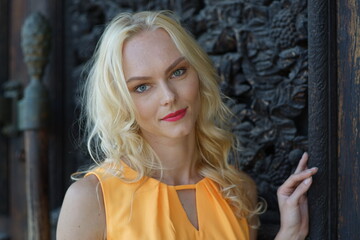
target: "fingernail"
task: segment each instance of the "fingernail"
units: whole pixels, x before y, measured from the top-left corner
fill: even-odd
[[[309,154],[306,152],[304,152],[302,156],[303,157]]]
[[[312,171],[317,171],[319,169],[317,167],[313,167],[312,169],[311,167]]]
[[[311,177],[306,179],[305,179],[304,183],[305,185],[309,185],[311,183],[312,179]]]
[[[308,173],[311,173],[316,171],[319,169],[316,167],[312,167],[314,168],[311,168],[305,171]]]

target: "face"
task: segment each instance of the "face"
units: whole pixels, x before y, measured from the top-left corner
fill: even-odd
[[[200,107],[199,82],[198,76],[195,70],[186,60],[179,51],[171,39],[167,32],[161,29],[151,31],[145,31],[131,38],[125,42],[123,49],[123,69],[128,89],[136,106],[136,120],[140,127],[142,135],[148,140],[154,140],[157,138],[180,138],[193,134]]]

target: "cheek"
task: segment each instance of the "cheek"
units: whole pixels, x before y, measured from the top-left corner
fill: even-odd
[[[197,119],[200,111],[201,105],[201,100],[199,88],[200,83],[197,77],[197,76],[192,79],[192,80],[188,82],[182,92],[183,93],[182,98],[184,100],[191,106],[192,112],[194,114],[194,118]]]
[[[137,99],[133,99],[135,104],[136,110],[136,121],[140,124],[148,119],[152,118],[155,114],[154,107],[151,103],[153,102],[146,99],[140,98]]]
[[[190,83],[187,90],[186,91],[187,98],[192,101],[195,101],[196,104],[198,104],[200,103],[200,99],[199,84],[200,84],[198,79],[196,78],[195,77],[194,81],[192,81],[191,85]]]

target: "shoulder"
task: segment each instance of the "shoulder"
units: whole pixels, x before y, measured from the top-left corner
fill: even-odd
[[[60,214],[57,229],[57,240],[68,239],[104,239],[104,235],[106,227],[105,214],[102,192],[101,186],[96,176],[94,175],[90,175],[77,181],[70,186],[66,193]]]

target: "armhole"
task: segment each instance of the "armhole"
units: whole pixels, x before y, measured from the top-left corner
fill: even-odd
[[[104,208],[105,220],[105,231],[104,240],[108,239],[108,210],[107,201],[107,197],[104,192],[104,187],[103,183],[101,179],[101,177],[98,173],[94,172],[90,172],[85,175],[85,177],[86,177],[90,175],[94,175],[97,178],[98,182],[96,187],[97,197],[99,197],[98,191],[100,190],[101,191],[101,195],[103,199]],[[98,203],[100,206],[100,201],[98,198]]]

